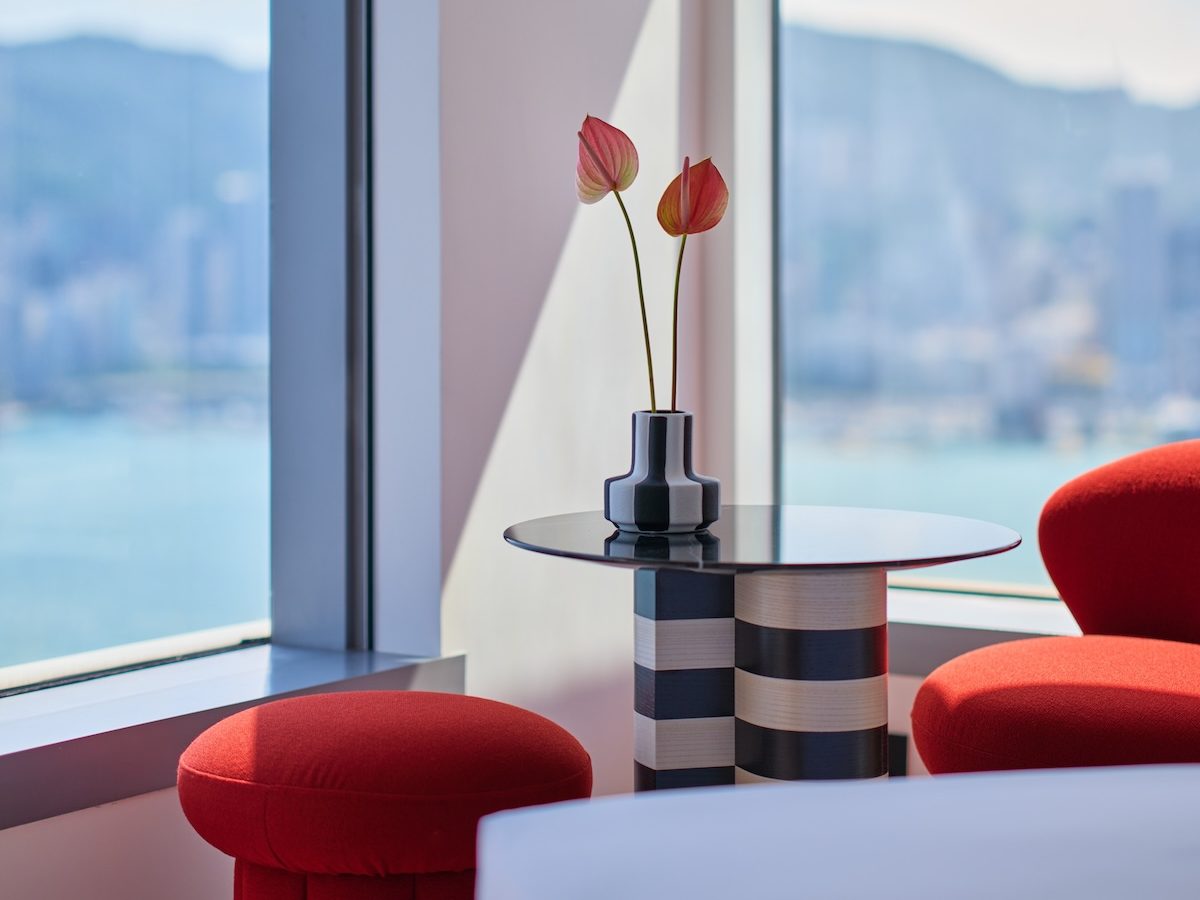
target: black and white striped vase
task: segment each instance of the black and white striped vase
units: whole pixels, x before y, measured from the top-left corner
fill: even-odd
[[[652,412],[639,410],[633,414],[633,443],[631,469],[627,474],[605,480],[605,517],[621,531],[640,533],[687,533],[703,530],[717,520],[719,513],[719,481],[695,474],[692,467],[693,418],[691,413],[679,411]]]

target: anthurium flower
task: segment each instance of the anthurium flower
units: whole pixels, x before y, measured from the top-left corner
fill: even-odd
[[[638,172],[638,156],[633,143],[623,131],[595,117],[588,115],[577,133],[579,140],[577,170],[577,190],[579,198],[584,204],[594,204],[611,192],[619,206],[627,228],[632,247],[642,324],[648,375],[651,412],[657,412],[657,405],[651,344],[639,256],[633,226],[621,195],[633,182]]]
[[[673,236],[699,234],[712,228],[720,222],[728,205],[729,191],[719,171],[709,157],[690,167],[689,159],[685,157],[681,174],[670,183],[661,198],[657,212],[658,220],[666,232]]]
[[[671,409],[677,409],[678,364],[679,300],[684,254],[688,236],[709,230],[720,222],[728,206],[729,190],[716,167],[709,157],[692,166],[688,157],[684,157],[681,173],[668,186],[660,200],[657,211],[658,220],[668,234],[681,237],[676,269],[672,319],[672,370]]]
[[[577,187],[579,199],[586,204],[596,203],[609,193],[626,190],[634,182],[639,167],[637,151],[632,141],[624,132],[603,120],[587,115],[578,134],[579,141],[577,171]]]

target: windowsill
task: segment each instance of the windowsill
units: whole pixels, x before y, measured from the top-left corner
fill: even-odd
[[[918,590],[907,588],[890,588],[888,597],[889,615],[889,671],[893,674],[923,677],[945,662],[971,650],[997,643],[1029,637],[1080,634],[1080,630],[1062,600],[1038,599]]]
[[[313,650],[262,645],[12,696],[0,701],[0,829],[168,787],[174,784],[178,756],[192,739],[211,724],[239,710],[270,699],[315,692],[375,689],[463,691],[463,656],[428,659],[376,653]]]
[[[1057,591],[1050,585],[1021,582],[979,581],[925,577],[908,571],[897,573],[889,579],[890,586],[894,588],[943,593],[990,596],[1004,598],[1018,598],[1038,600],[1059,600]]]
[[[172,786],[179,755],[192,739],[211,724],[243,708],[277,697],[334,690],[397,689],[464,690],[463,656],[428,659],[374,653],[322,651],[263,645],[15,695],[0,701],[0,829]],[[1079,630],[1061,601],[894,588],[889,593],[890,671],[897,675],[923,676],[947,660],[980,646],[1038,635],[1079,634]]]
[[[260,619],[246,622],[120,645],[37,661],[0,667],[0,691],[24,691],[31,688],[37,690],[50,686],[44,683],[91,677],[92,673],[115,674],[114,670],[172,661],[176,658],[209,652],[233,649],[246,642],[259,642],[271,636],[271,619]]]
[[[1019,596],[981,595],[975,593],[917,590],[906,588],[892,588],[889,592],[889,621],[908,624],[977,629],[1048,635],[1079,635],[1080,630],[1066,606],[1058,599],[1033,599]]]

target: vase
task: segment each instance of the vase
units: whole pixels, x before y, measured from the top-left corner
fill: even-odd
[[[605,541],[605,556],[612,559],[623,559],[646,563],[669,562],[695,563],[716,562],[720,559],[720,539],[706,530],[686,533],[647,533],[616,530]]]
[[[679,411],[658,412],[638,411],[632,415],[633,432],[631,468],[627,474],[605,480],[604,516],[620,531],[638,533],[687,533],[703,530],[718,519],[719,511],[719,481],[695,474],[692,466],[693,418],[691,413]]]

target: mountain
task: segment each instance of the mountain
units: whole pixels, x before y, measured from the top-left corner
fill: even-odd
[[[1193,364],[1200,309],[1200,106],[1172,108],[1136,101],[1120,90],[1076,90],[1021,82],[954,52],[914,42],[837,34],[787,24],[780,33],[779,124],[780,315],[786,383],[797,390],[829,390],[862,397],[973,397],[972,408],[1016,409],[1033,419],[1052,403],[1090,403],[1101,388],[1139,404],[1170,390],[1200,394],[1200,371]]]
[[[224,172],[251,173],[265,196],[267,163],[267,72],[238,70],[206,56],[157,50],[110,38],[81,37],[42,43],[0,46],[0,220],[23,222],[35,213],[61,221],[64,257],[137,260],[170,211],[184,204],[201,211],[219,206],[218,181]]]
[[[1157,167],[1169,173],[1176,206],[1196,203],[1200,190],[1200,105],[1178,110],[1137,102],[1118,90],[1070,90],[1018,82],[986,66],[949,51],[913,42],[836,34],[788,24],[781,33],[781,122],[784,152],[785,195],[811,189],[832,134],[857,165],[854,179],[877,190],[926,194],[948,184],[1016,215],[1048,217],[1094,214],[1103,187],[1129,168]]]
[[[162,380],[155,373],[206,368],[261,370],[266,356],[268,295],[268,80],[266,71],[242,71],[207,56],[158,50],[115,39],[80,37],[33,44],[0,46],[0,399],[54,408],[93,409],[142,403],[131,398],[137,390],[195,398],[214,393],[200,378]],[[260,378],[236,396],[261,401]]]
[[[1124,174],[1152,170],[1170,175],[1172,208],[1195,204],[1200,192],[1200,108],[1172,109],[1134,101],[1120,90],[1071,90],[1021,83],[961,55],[920,43],[841,35],[787,24],[780,38],[781,147],[785,205],[809,191],[839,190],[838,179],[821,182],[832,152],[846,156],[852,191],[867,185],[876,197],[920,204],[959,192],[1007,216],[1026,217],[1052,224],[1075,217],[1097,215],[1107,187]]]

